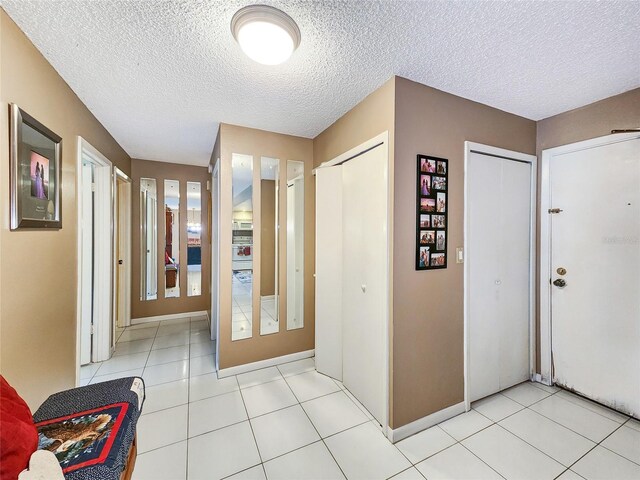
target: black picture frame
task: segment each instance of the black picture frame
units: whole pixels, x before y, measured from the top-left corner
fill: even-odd
[[[448,176],[449,172],[448,159],[426,155],[417,154],[416,189],[416,239],[415,270],[434,270],[447,268],[448,254],[447,248],[448,236],[448,217],[449,205],[448,188],[449,184]],[[425,232],[432,232],[435,240],[431,242],[425,242]]]
[[[10,224],[11,230],[26,229],[62,229],[61,146],[62,138],[13,103],[9,105],[10,123]]]

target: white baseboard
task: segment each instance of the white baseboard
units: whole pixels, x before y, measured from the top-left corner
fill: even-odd
[[[315,356],[314,355],[314,349],[281,356],[264,360],[241,365],[218,370],[218,378],[223,378],[269,367],[284,363],[287,363]]]
[[[194,312],[189,312],[156,316],[145,317],[133,319],[131,319],[131,325],[135,325],[152,322],[168,320],[183,318],[201,316],[207,316],[209,319],[207,311],[196,311]]]
[[[388,437],[391,442],[395,443],[410,436],[451,418],[465,412],[465,402],[461,402],[451,406],[410,423],[395,429],[388,428]]]

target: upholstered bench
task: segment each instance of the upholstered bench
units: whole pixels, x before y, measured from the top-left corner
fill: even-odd
[[[144,401],[144,383],[140,377],[128,377],[72,389],[51,395],[32,416],[37,432],[37,452],[31,455],[30,467],[18,475],[20,480],[63,478],[70,480],[130,480],[136,457],[136,426]],[[57,472],[51,472],[53,455],[58,464]],[[2,413],[6,415],[4,407]]]

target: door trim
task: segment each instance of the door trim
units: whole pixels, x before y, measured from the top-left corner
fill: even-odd
[[[530,164],[531,168],[530,199],[531,210],[530,217],[529,288],[529,362],[530,378],[533,378],[535,371],[535,348],[536,342],[535,319],[536,309],[535,300],[536,246],[536,206],[537,178],[537,160],[536,156],[508,150],[473,142],[465,141],[464,172],[464,252],[467,256],[469,251],[468,182],[468,165],[471,153],[477,153]],[[469,323],[470,319],[469,302],[469,268],[471,259],[467,257],[464,261],[464,398],[465,408],[468,412],[471,407],[469,387],[470,335]]]
[[[96,218],[102,217],[103,221],[94,226],[94,251],[98,252],[96,256],[94,275],[94,292],[98,293],[94,298],[94,325],[94,336],[92,340],[92,347],[91,362],[107,360],[111,354],[111,347],[109,343],[111,324],[113,317],[113,271],[112,259],[113,247],[113,198],[112,165],[110,161],[82,137],[78,135],[77,141],[76,176],[76,197],[78,209],[76,222],[77,234],[77,267],[76,290],[77,299],[76,324],[76,385],[80,383],[80,371],[82,308],[82,284],[81,280],[82,266],[82,195],[82,179],[81,170],[84,156],[96,167],[96,178],[95,183],[100,185],[96,190],[95,202],[96,206]]]
[[[118,247],[117,242],[119,241],[121,232],[124,236],[124,248],[121,255],[123,261],[125,282],[121,289],[123,294],[124,310],[123,314],[124,320],[124,326],[131,326],[131,243],[132,239],[131,224],[132,179],[117,167],[113,167],[113,190],[114,194],[113,203],[114,232],[113,251],[113,284],[115,289],[116,282],[115,280],[119,272],[117,253]],[[116,300],[118,297],[114,291],[113,300],[113,312],[114,316],[113,329],[116,328],[119,306]],[[120,195],[121,190],[123,194],[123,209],[120,208]],[[117,217],[118,222],[114,221]],[[119,217],[122,212],[122,218]]]
[[[550,208],[554,208],[551,203],[550,174],[550,165],[554,157],[565,154],[640,138],[639,132],[613,134],[543,150],[541,158],[540,229],[540,272],[539,281],[540,307],[540,367],[541,382],[547,385],[553,384],[551,321],[551,285],[549,281],[552,277],[551,252],[551,222],[550,215],[546,213]]]

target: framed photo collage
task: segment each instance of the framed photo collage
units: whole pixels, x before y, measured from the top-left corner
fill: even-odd
[[[417,203],[416,226],[416,270],[445,269],[447,265],[448,194],[448,159],[428,156],[418,154],[417,159]]]

